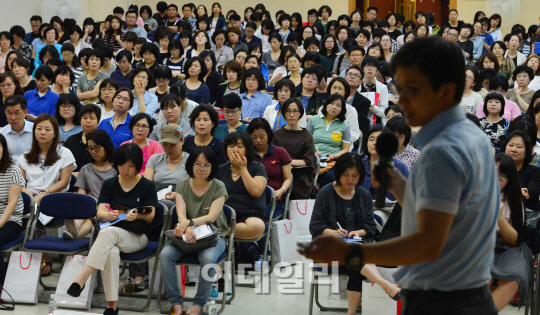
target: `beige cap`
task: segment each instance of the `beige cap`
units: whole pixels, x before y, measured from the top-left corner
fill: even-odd
[[[166,124],[161,131],[161,137],[159,141],[160,143],[164,143],[164,142],[176,144],[182,140],[183,138],[183,131],[181,127],[179,125],[175,124]]]

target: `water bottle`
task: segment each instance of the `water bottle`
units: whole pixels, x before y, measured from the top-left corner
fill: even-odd
[[[212,284],[211,291],[211,299],[217,299],[218,297],[218,284],[216,279],[214,277],[214,280]]]
[[[55,299],[55,294],[51,294],[50,296],[49,305],[49,314],[53,313],[56,309],[57,307]]]
[[[231,274],[229,271],[228,276],[228,283],[226,292],[227,300],[231,298],[232,296],[232,281]]]
[[[209,311],[208,314],[211,315],[217,315],[218,313],[217,305],[215,304],[215,300],[212,300],[210,303]]]

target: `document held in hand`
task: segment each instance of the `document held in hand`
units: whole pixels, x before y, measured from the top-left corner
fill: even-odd
[[[195,227],[191,227],[191,229],[195,232],[197,240],[203,239],[213,234],[213,232],[209,225],[208,224],[204,224],[204,225],[197,226]],[[182,236],[182,237],[185,243],[186,240],[186,235],[185,232]]]
[[[132,208],[134,209],[127,210],[126,213],[122,214],[119,215],[117,220],[110,222],[100,222],[100,229],[104,229],[117,223],[121,221],[126,219],[127,216],[126,215],[136,210],[138,208]]]

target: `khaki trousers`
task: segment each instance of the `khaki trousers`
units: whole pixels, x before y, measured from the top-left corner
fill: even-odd
[[[149,242],[145,234],[138,235],[117,227],[111,226],[100,231],[96,240],[92,246],[89,253],[86,265],[102,271],[102,277],[105,293],[106,301],[118,301],[119,275],[120,252],[127,253],[133,253],[145,248]]]

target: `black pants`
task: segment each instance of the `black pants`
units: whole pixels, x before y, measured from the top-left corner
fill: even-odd
[[[339,274],[343,274],[347,273],[349,277],[348,279],[347,286],[347,290],[350,291],[358,292],[362,292],[362,282],[367,279],[360,272],[360,271],[349,270],[348,268],[344,266],[340,266],[339,269]]]
[[[12,221],[7,221],[4,225],[0,230],[0,246],[17,239],[22,231],[22,226]],[[6,274],[5,263],[2,251],[0,249],[0,285],[3,286]]]
[[[492,296],[487,287],[485,286],[480,288],[445,292],[434,290],[429,291],[415,290],[417,291],[403,289],[401,293],[401,300],[403,304],[401,315],[431,315],[435,314],[440,315],[497,315],[497,309],[493,302]]]

